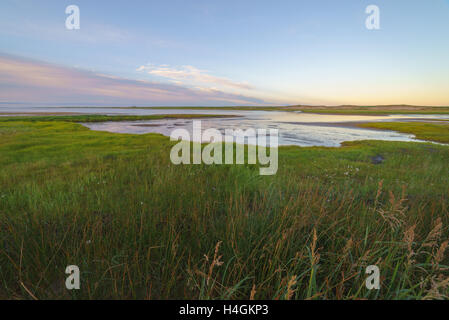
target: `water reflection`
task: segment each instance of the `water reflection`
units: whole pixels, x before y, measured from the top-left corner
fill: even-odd
[[[323,115],[283,112],[246,112],[237,118],[202,119],[202,129],[215,128],[224,133],[225,129],[240,129],[245,130],[250,128],[259,129],[279,129],[279,145],[318,146],[338,147],[344,141],[367,140],[408,141],[417,141],[413,134],[405,134],[392,131],[374,130],[355,127],[354,123],[365,122],[388,121],[415,119],[417,115],[403,116],[369,116]],[[92,129],[111,132],[140,134],[149,133],[158,133],[169,136],[174,129],[183,128],[192,133],[192,120],[180,119],[163,119],[165,120],[122,122],[90,123],[83,124]],[[449,119],[447,115],[439,119]],[[432,119],[439,117],[434,115]]]
[[[228,115],[239,116],[238,118],[217,118],[201,119],[203,130],[210,128],[216,128],[222,132],[226,129],[240,129],[245,130],[249,128],[260,129],[279,129],[279,145],[318,146],[328,146],[333,147],[340,146],[343,141],[368,140],[409,141],[417,141],[413,135],[389,131],[365,129],[356,127],[356,123],[365,122],[433,120],[449,119],[449,115],[339,115],[331,115],[296,112],[268,111],[221,110],[206,109],[202,110],[176,109],[141,109],[119,108],[97,108],[79,107],[75,108],[53,107],[13,107],[1,106],[0,113],[17,112],[26,114],[41,113],[62,113],[91,114],[122,115],[192,114]],[[169,136],[174,129],[183,128],[192,131],[192,119],[165,119],[161,120],[122,122],[88,123],[83,124],[93,130],[123,133],[141,134],[150,133],[157,133]]]

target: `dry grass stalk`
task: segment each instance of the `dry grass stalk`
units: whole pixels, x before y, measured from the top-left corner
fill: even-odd
[[[409,266],[413,264],[415,261],[416,260],[412,259],[415,254],[415,252],[413,250],[413,244],[415,237],[415,232],[416,224],[415,224],[409,228],[404,232],[404,236],[403,241],[406,243],[408,252],[407,257],[407,262]]]
[[[444,258],[444,255],[447,248],[449,244],[449,241],[446,241],[442,243],[438,249],[434,252],[432,260],[432,265],[434,268],[435,269],[439,270],[441,269],[439,265]]]
[[[218,241],[220,242],[217,242],[214,253],[214,255],[213,259],[209,268],[209,272],[207,276],[207,284],[209,284],[210,279],[211,279],[214,267],[223,265],[223,263],[224,262],[220,261],[222,257],[221,254],[219,257],[218,252],[222,241]],[[206,255],[206,259],[208,260],[208,258]]]
[[[255,300],[256,289],[256,285],[254,284],[253,284],[250,295],[250,300]]]
[[[422,246],[425,247],[434,247],[438,245],[438,242],[441,236],[443,224],[440,217],[439,217],[435,220],[433,229],[430,231],[424,242]]]
[[[404,204],[407,200],[405,196],[405,185],[402,189],[402,193],[400,198],[398,200],[395,196],[390,190],[389,195],[389,203],[390,205],[388,209],[380,208],[375,209],[377,213],[378,213],[382,216],[383,220],[389,224],[390,228],[394,231],[401,227],[404,223],[405,214],[408,209]],[[382,186],[380,182],[378,192],[376,196],[376,206],[378,203],[379,191],[380,193]]]
[[[293,289],[297,282],[297,276],[292,276],[288,282],[287,287],[287,291],[285,297],[286,300],[290,300],[295,292],[296,292],[296,289]]]
[[[439,300],[448,298],[448,296],[440,292],[443,290],[446,290],[449,286],[449,278],[444,278],[441,274],[438,279],[433,278],[432,280],[431,278],[431,286],[429,290],[427,292],[426,296],[424,296],[423,300],[434,300],[439,299]]]
[[[317,251],[316,244],[317,246],[317,233],[315,227],[313,230],[313,237],[311,247],[312,266],[313,265],[319,264],[318,263],[320,259],[320,255]]]
[[[351,249],[353,245],[353,243],[352,236],[347,242],[343,250],[343,256],[345,256]]]

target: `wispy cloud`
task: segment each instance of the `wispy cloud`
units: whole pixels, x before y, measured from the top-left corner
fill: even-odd
[[[183,44],[155,35],[157,34],[146,32],[144,33],[138,30],[129,30],[118,25],[97,22],[85,19],[82,19],[81,28],[75,32],[65,28],[65,19],[59,20],[52,20],[48,21],[36,14],[35,19],[29,19],[23,16],[13,13],[13,17],[6,19],[0,14],[0,32],[0,36],[10,36],[19,38],[23,40],[29,39],[52,42],[57,41],[61,43],[68,41],[82,44],[111,45],[137,43],[140,45],[149,45],[162,48],[175,48],[182,47]],[[28,11],[33,9],[32,5],[30,8],[26,7]]]
[[[169,79],[177,83],[184,83],[190,85],[196,85],[200,84],[205,85],[221,86],[230,88],[250,90],[254,88],[246,83],[234,81],[227,78],[210,75],[207,70],[201,70],[193,66],[188,65],[180,67],[172,67],[168,65],[159,65],[147,64],[139,67],[136,71],[145,72],[152,75]]]
[[[245,95],[230,93],[212,88],[195,88],[175,84],[129,79],[107,75],[79,69],[65,67],[9,55],[0,54],[0,98],[0,102],[56,103],[127,105],[207,105],[266,104],[263,100]],[[211,80],[207,76],[203,78]]]

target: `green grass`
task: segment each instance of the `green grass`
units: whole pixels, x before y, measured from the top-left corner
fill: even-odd
[[[449,143],[449,123],[435,123],[413,122],[378,122],[376,123],[367,123],[359,124],[358,127],[398,131],[404,133],[410,133],[415,135],[418,139],[438,142],[443,143]]]
[[[279,172],[274,176],[260,176],[257,165],[203,165],[175,166],[168,160],[172,144],[168,138],[157,134],[130,135],[91,131],[75,122],[31,120],[0,122],[0,298],[17,299],[177,299],[246,299],[253,295],[257,299],[380,299],[447,298],[448,257],[444,253],[449,235],[448,195],[449,147],[428,144],[370,141],[345,143],[341,148],[310,148],[284,147],[279,149]],[[81,290],[69,291],[65,289],[65,267],[72,264],[79,265],[81,272]],[[381,272],[381,290],[368,291],[365,287],[365,267],[377,264]],[[386,160],[380,165],[372,164],[371,158],[381,154]]]
[[[231,115],[210,115],[200,114],[196,115],[192,114],[172,114],[170,115],[110,115],[112,116],[104,115],[75,115],[59,116],[55,115],[35,116],[4,116],[0,117],[0,122],[19,122],[23,121],[32,122],[58,121],[71,122],[95,122],[118,121],[129,121],[152,120],[185,118],[189,119],[198,118],[208,118],[215,117],[213,118],[230,117],[234,117]]]

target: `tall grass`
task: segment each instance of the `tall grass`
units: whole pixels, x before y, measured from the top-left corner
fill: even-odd
[[[257,166],[247,165],[208,166],[204,165],[175,166],[169,161],[170,143],[167,138],[156,135],[135,136],[93,132],[72,123],[46,122],[29,123],[18,122],[1,125],[0,132],[0,298],[11,299],[322,299],[422,299],[447,298],[449,291],[447,247],[448,243],[448,148],[443,146],[371,141],[345,144],[343,148],[280,148],[279,171],[275,176],[260,176]],[[74,264],[81,269],[81,289],[70,291],[65,288],[65,267]],[[377,264],[381,273],[381,290],[370,290],[365,287],[365,267]],[[373,165],[370,158],[380,153],[386,160],[383,164]]]

